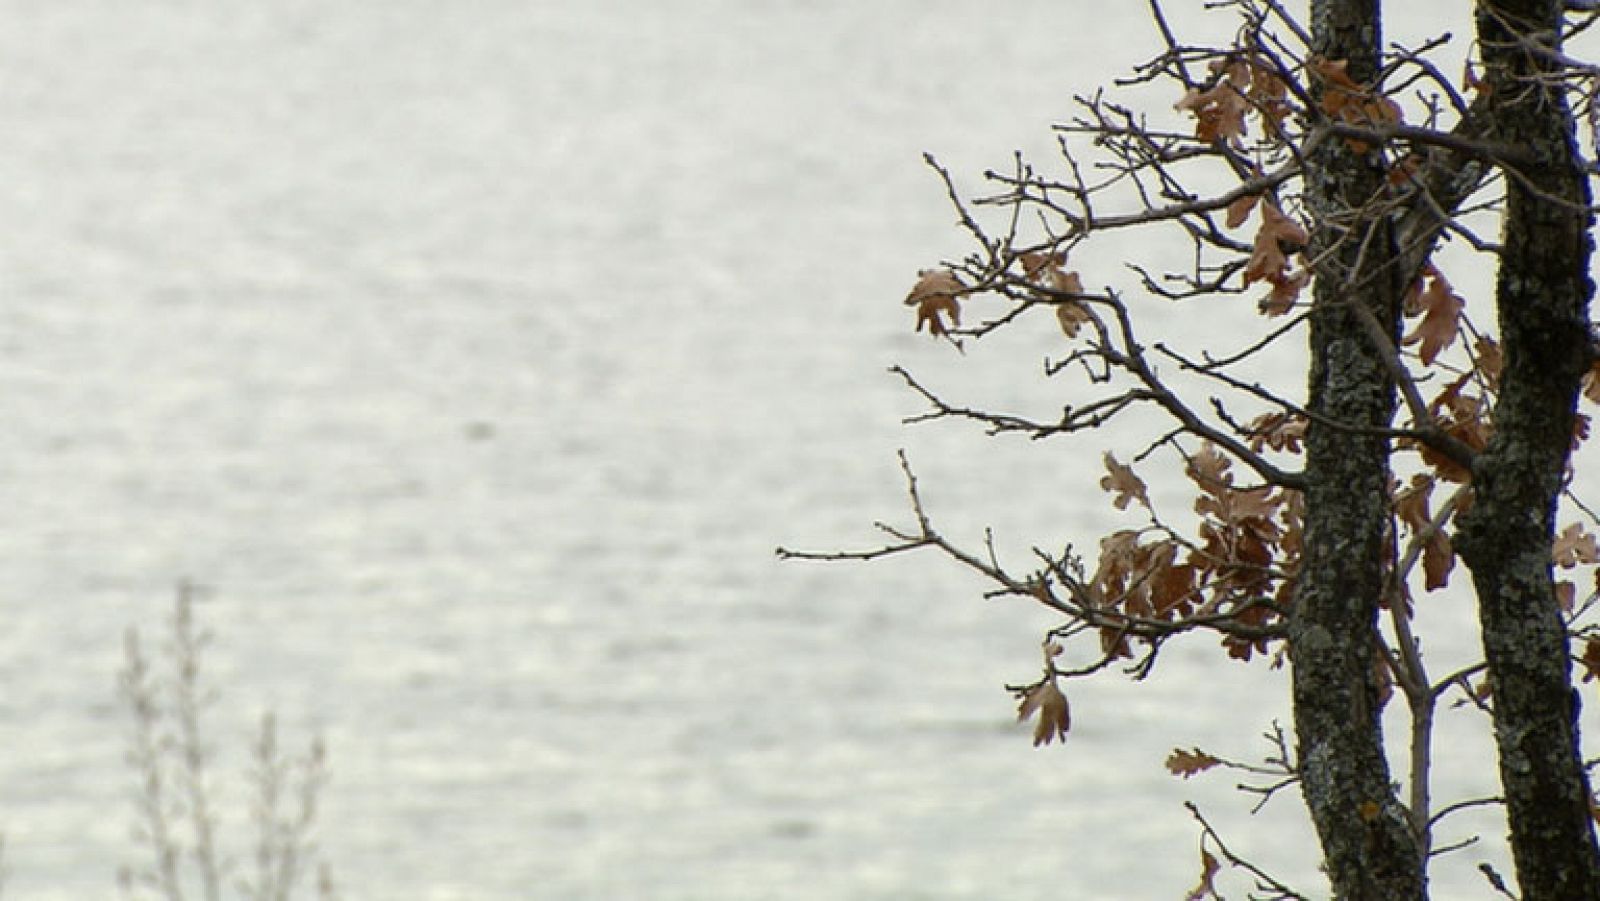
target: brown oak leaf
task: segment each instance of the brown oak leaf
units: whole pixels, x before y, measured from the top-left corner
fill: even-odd
[[[1086,306],[1075,301],[1067,301],[1056,306],[1057,319],[1064,334],[1067,338],[1074,338],[1083,326],[1092,320],[1092,316]]]
[[[1590,370],[1584,376],[1582,382],[1582,389],[1584,397],[1592,403],[1600,404],[1600,357],[1591,364]]]
[[[1586,639],[1584,646],[1584,652],[1580,660],[1584,670],[1582,681],[1587,682],[1600,677],[1600,637],[1591,636]]]
[[[1215,85],[1204,91],[1191,87],[1175,106],[1176,110],[1192,112],[1197,119],[1195,135],[1196,139],[1207,143],[1226,141],[1238,146],[1246,132],[1246,115],[1252,108],[1246,96],[1250,81],[1250,68],[1243,60],[1226,61],[1220,60],[1212,64],[1212,72],[1220,77]]]
[[[1231,202],[1226,209],[1226,227],[1231,228],[1236,228],[1245,222],[1261,197],[1259,194],[1248,194],[1240,197]]]
[[[1214,883],[1214,878],[1220,870],[1220,863],[1206,848],[1201,847],[1201,871],[1198,884],[1186,896],[1185,901],[1204,901],[1206,897],[1219,898]]]
[[[1600,563],[1600,548],[1594,535],[1587,532],[1580,523],[1573,523],[1565,528],[1556,538],[1552,550],[1552,561],[1558,566],[1568,569],[1581,565]]]
[[[1064,252],[1048,253],[1041,251],[1030,251],[1019,256],[1025,279],[1042,289],[1056,295],[1080,295],[1085,293],[1080,273],[1064,270],[1066,259]],[[1063,333],[1069,338],[1074,338],[1085,323],[1089,322],[1093,317],[1087,306],[1069,297],[1056,299],[1056,315]]]
[[[1186,751],[1180,748],[1175,748],[1165,761],[1165,766],[1173,775],[1180,776],[1185,779],[1220,765],[1222,761],[1196,747]]]
[[[1059,325],[1067,338],[1074,338],[1082,327],[1095,318],[1087,305],[1077,300],[1067,299],[1056,304],[1056,313]],[[1053,274],[1054,290],[1066,294],[1084,294],[1084,289],[1080,275],[1076,272],[1065,272],[1058,269]]]
[[[1446,586],[1454,564],[1454,553],[1452,544],[1447,534],[1442,530],[1433,530],[1424,546],[1422,561],[1425,578],[1425,589],[1430,592]]]
[[[1039,251],[1032,251],[1021,254],[1018,258],[1022,265],[1024,277],[1030,281],[1042,281],[1049,271],[1064,264],[1065,260],[1064,254]]]
[[[1057,269],[1052,274],[1053,288],[1058,292],[1068,294],[1085,294],[1082,281],[1079,273]]]
[[[1392,100],[1356,82],[1347,72],[1347,60],[1334,61],[1318,57],[1309,61],[1308,68],[1323,84],[1323,94],[1319,107],[1327,116],[1361,128],[1380,128],[1399,123],[1403,117],[1401,108]],[[1356,153],[1364,153],[1371,147],[1365,142],[1355,138],[1346,138],[1346,142]]]
[[[1303,269],[1296,272],[1290,272],[1290,257],[1304,249],[1310,238],[1299,222],[1285,214],[1273,203],[1269,201],[1259,205],[1261,223],[1254,240],[1251,256],[1242,275],[1245,287],[1259,281],[1269,282],[1274,288],[1260,305],[1263,312],[1270,316],[1281,315],[1290,309],[1309,279],[1309,273]]]
[[[1448,434],[1461,441],[1473,450],[1481,450],[1485,448],[1492,433],[1492,424],[1486,419],[1490,408],[1485,398],[1463,391],[1474,378],[1474,373],[1468,372],[1449,383],[1429,404],[1428,411]],[[1465,483],[1471,480],[1470,472],[1427,444],[1416,445],[1424,462],[1431,466],[1439,477],[1450,482]]]
[[[1414,290],[1407,300],[1408,311],[1413,309],[1422,314],[1422,320],[1411,333],[1402,340],[1404,345],[1420,344],[1419,355],[1424,365],[1432,365],[1439,353],[1454,342],[1459,332],[1461,312],[1465,302],[1452,288],[1450,284],[1438,270],[1430,265],[1423,275],[1424,288],[1418,292]]]
[[[1267,133],[1274,137],[1282,137],[1284,121],[1292,114],[1293,110],[1288,101],[1287,85],[1271,69],[1257,61],[1252,61],[1250,68],[1251,82],[1249,98]]]
[[[920,332],[926,324],[930,335],[936,337],[948,334],[951,326],[959,325],[961,312],[958,297],[968,289],[954,273],[947,269],[920,271],[918,281],[907,296],[904,304],[917,307],[916,330]]]
[[[1048,678],[1026,691],[1019,707],[1018,721],[1022,722],[1037,714],[1038,718],[1034,732],[1033,743],[1035,747],[1049,744],[1058,738],[1064,742],[1070,726],[1070,710],[1066,697],[1056,685],[1054,678]]]
[[[1231,489],[1233,478],[1228,472],[1232,462],[1225,456],[1208,440],[1201,444],[1200,449],[1189,457],[1186,464],[1186,475],[1206,494],[1218,496]]]
[[[1504,363],[1504,356],[1499,344],[1493,339],[1487,336],[1479,336],[1474,343],[1473,357],[1475,370],[1483,377],[1488,388],[1492,392],[1498,390],[1500,377]]]
[[[1272,286],[1272,290],[1259,302],[1258,307],[1261,312],[1269,317],[1275,317],[1289,312],[1310,280],[1310,273],[1305,267],[1291,272],[1268,276],[1267,280]]]
[[[1198,596],[1195,588],[1196,568],[1188,564],[1170,565],[1158,571],[1151,579],[1150,599],[1157,617],[1169,621],[1176,616],[1185,616],[1191,612]]]
[[[1308,423],[1302,415],[1273,412],[1259,416],[1248,424],[1249,442],[1252,449],[1259,452],[1266,446],[1276,451],[1284,451],[1300,454]]]
[[[1394,492],[1393,506],[1396,516],[1406,525],[1413,535],[1420,534],[1431,526],[1430,498],[1435,485],[1434,477],[1425,473],[1413,474],[1409,487]]]
[[[1565,613],[1572,613],[1576,600],[1576,586],[1571,582],[1564,580],[1557,580],[1554,585],[1559,608]]]
[[[1114,495],[1113,504],[1119,510],[1126,509],[1130,501],[1136,500],[1148,510],[1150,506],[1146,486],[1130,467],[1117,461],[1113,454],[1107,451],[1102,459],[1109,474],[1100,480],[1100,488]]]

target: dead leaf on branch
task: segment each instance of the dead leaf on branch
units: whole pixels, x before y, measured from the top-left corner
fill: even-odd
[[[1040,251],[1031,251],[1020,254],[1017,258],[1022,265],[1024,278],[1030,281],[1039,282],[1044,281],[1050,271],[1064,265],[1066,260],[1065,255],[1059,252],[1051,253]]]
[[[1153,578],[1150,598],[1157,618],[1170,621],[1175,617],[1189,615],[1195,606],[1198,596],[1195,584],[1198,570],[1195,566],[1188,564],[1169,565]]]
[[[1178,564],[1178,544],[1166,538],[1145,542],[1137,530],[1120,530],[1102,540],[1098,568],[1087,588],[1099,606],[1139,618],[1154,618],[1169,622],[1192,613],[1199,599],[1196,581],[1201,569],[1189,563]],[[1102,631],[1102,650],[1120,657],[1131,655],[1125,635],[1120,629],[1109,627]]]
[[[1500,378],[1504,363],[1504,356],[1499,344],[1493,339],[1487,336],[1479,336],[1474,343],[1473,357],[1475,370],[1484,380],[1490,392],[1498,391]],[[1590,387],[1585,383],[1585,391]],[[1599,402],[1600,398],[1592,398]],[[1591,370],[1591,376],[1595,370]]]
[[[959,325],[961,312],[958,298],[968,289],[953,272],[947,269],[920,271],[918,280],[906,298],[905,305],[917,307],[917,332],[927,325],[930,335],[936,337],[947,335],[951,326]]]
[[[1301,252],[1309,242],[1309,235],[1300,223],[1280,210],[1275,203],[1268,201],[1259,205],[1261,223],[1254,238],[1251,256],[1243,273],[1243,282],[1246,287],[1261,280],[1272,285],[1273,289],[1260,305],[1263,313],[1273,317],[1288,312],[1309,280],[1309,273],[1304,267],[1292,271],[1290,257]]]
[[[1407,488],[1393,492],[1392,504],[1395,515],[1411,535],[1423,541],[1422,560],[1425,590],[1430,592],[1446,586],[1455,561],[1453,546],[1447,533],[1434,527],[1430,501],[1437,480],[1427,473],[1419,473],[1413,476]]]
[[[1573,523],[1565,528],[1555,539],[1552,552],[1552,561],[1561,568],[1570,569],[1580,565],[1594,564],[1600,561],[1600,548],[1594,535],[1586,531],[1581,523]]]
[[[1590,636],[1585,640],[1584,652],[1580,660],[1584,670],[1582,681],[1587,682],[1600,677],[1600,637]]]
[[[1563,613],[1571,614],[1576,602],[1576,586],[1571,582],[1559,579],[1555,584],[1555,592],[1559,607]]]
[[[1206,897],[1219,898],[1214,883],[1214,878],[1220,870],[1220,863],[1208,850],[1201,847],[1201,871],[1199,884],[1186,896],[1185,901],[1203,901]]]
[[[1492,426],[1486,418],[1490,409],[1486,399],[1463,391],[1475,374],[1468,372],[1449,383],[1429,404],[1428,411],[1435,421],[1436,425],[1474,451],[1480,451],[1485,448],[1492,433]],[[1400,446],[1418,448],[1423,461],[1432,468],[1439,478],[1456,483],[1468,483],[1471,479],[1471,473],[1446,455],[1427,444],[1416,442],[1402,442]]]
[[[1450,284],[1438,270],[1430,264],[1425,271],[1421,281],[1425,287],[1414,288],[1406,300],[1407,315],[1422,314],[1422,320],[1411,333],[1404,338],[1402,343],[1407,346],[1420,343],[1419,355],[1424,365],[1432,365],[1440,352],[1454,343],[1459,333],[1461,315],[1465,302],[1453,289]]]
[[[1018,714],[1018,721],[1023,722],[1036,714],[1038,718],[1034,732],[1033,745],[1037,747],[1048,744],[1059,738],[1063,743],[1070,728],[1070,709],[1065,695],[1061,692],[1053,676],[1047,678],[1024,693]]]
[[[1247,131],[1246,116],[1252,109],[1246,95],[1250,82],[1250,67],[1242,60],[1217,60],[1211,66],[1214,75],[1220,76],[1215,85],[1204,91],[1191,87],[1174,108],[1178,110],[1191,112],[1197,119],[1195,134],[1197,140],[1208,143],[1225,141],[1239,147]]]
[[[1236,228],[1247,221],[1256,204],[1260,200],[1261,194],[1247,194],[1236,199],[1226,207],[1226,227],[1230,228]]]
[[[1107,589],[1104,595],[1105,599],[1113,599],[1133,568],[1133,562],[1140,549],[1140,531],[1126,529],[1114,531],[1100,540],[1100,560],[1093,582]]]
[[[1021,254],[1018,258],[1022,265],[1024,278],[1035,285],[1055,295],[1081,295],[1085,293],[1080,273],[1065,270],[1066,258],[1064,254],[1035,251]],[[1064,335],[1069,338],[1075,338],[1083,325],[1091,321],[1093,316],[1086,305],[1069,297],[1063,298],[1058,296],[1054,298],[1057,318]]]
[[[1300,454],[1308,423],[1302,415],[1272,412],[1257,417],[1248,424],[1249,444],[1258,453],[1268,447],[1276,451]]]
[[[1213,61],[1209,66],[1215,81],[1209,89],[1189,88],[1173,108],[1191,113],[1196,117],[1195,139],[1207,143],[1225,141],[1240,148],[1248,131],[1247,117],[1254,113],[1260,120],[1265,134],[1274,139],[1282,139],[1283,123],[1294,111],[1288,102],[1287,86],[1272,69],[1253,57],[1240,55]]]
[[[1281,315],[1290,311],[1310,279],[1308,267],[1291,268],[1290,258],[1304,249],[1310,238],[1301,224],[1283,213],[1273,201],[1260,204],[1261,224],[1254,239],[1251,255],[1243,275],[1245,287],[1261,280],[1271,284],[1273,289],[1259,303],[1260,310],[1269,317]],[[1261,194],[1239,197],[1227,206],[1226,225],[1234,229],[1244,223],[1261,199]]]
[[[1260,536],[1273,539],[1279,530],[1269,522],[1282,503],[1283,495],[1266,486],[1234,488],[1230,459],[1208,441],[1203,443],[1199,450],[1187,459],[1186,474],[1202,492],[1196,499],[1194,508],[1197,513],[1211,517],[1218,526],[1231,529],[1244,525],[1254,529]]]
[[[1284,532],[1279,542],[1284,558],[1284,566],[1292,573],[1297,566],[1302,548],[1302,533],[1305,516],[1305,498],[1302,492],[1286,492],[1278,512],[1284,525]],[[1292,578],[1284,584],[1292,582]]]
[[[1430,506],[1431,495],[1436,483],[1433,477],[1424,473],[1414,474],[1408,487],[1393,492],[1393,506],[1395,514],[1413,535],[1420,534],[1430,526],[1432,517]]]
[[[1075,337],[1083,325],[1093,320],[1093,315],[1087,305],[1077,300],[1068,299],[1058,303],[1056,307],[1057,318],[1064,335],[1070,339]],[[1057,270],[1054,276],[1056,291],[1068,294],[1084,294],[1084,288],[1079,274],[1075,272],[1064,272]]]
[[[1193,509],[1201,515],[1196,541],[1182,541],[1161,528],[1118,530],[1101,538],[1098,566],[1083,587],[1090,604],[1114,616],[1099,628],[1102,652],[1112,659],[1132,656],[1131,643],[1145,639],[1133,636],[1117,620],[1177,622],[1202,610],[1223,614],[1241,626],[1259,631],[1248,638],[1230,635],[1222,642],[1231,658],[1246,660],[1269,649],[1271,623],[1281,615],[1266,599],[1287,603],[1293,587],[1294,556],[1299,552],[1301,514],[1298,494],[1263,485],[1236,487],[1229,457],[1207,441],[1187,456],[1187,473],[1198,489]],[[1123,509],[1135,501],[1150,506],[1144,484],[1130,468],[1108,455],[1101,485]]]
[[[1205,440],[1197,452],[1189,456],[1186,463],[1186,475],[1206,494],[1216,496],[1231,488],[1233,476],[1227,472],[1232,462],[1210,442]]]
[[[1289,267],[1289,255],[1297,253],[1307,245],[1309,239],[1305,230],[1297,221],[1283,213],[1273,202],[1267,202],[1259,206],[1261,223],[1254,239],[1252,254],[1243,276],[1245,286],[1285,272]]]
[[[1373,665],[1377,707],[1381,711],[1392,698],[1394,693],[1394,672],[1386,656],[1379,654],[1373,656]]]
[[[1126,509],[1130,501],[1136,500],[1147,509],[1151,509],[1146,486],[1130,467],[1117,461],[1113,454],[1105,452],[1103,460],[1109,474],[1099,481],[1102,489],[1114,495],[1113,504],[1119,510]]]
[[[1099,562],[1090,585],[1092,595],[1100,605],[1109,609],[1132,607],[1140,611],[1149,606],[1139,596],[1146,583],[1150,552],[1141,542],[1141,533],[1135,530],[1119,530],[1101,538]],[[1119,647],[1123,637],[1119,630],[1112,629],[1102,635],[1106,650]]]
[[[1600,561],[1600,549],[1594,535],[1587,532],[1581,524],[1575,523],[1570,525],[1557,535],[1552,551],[1552,563],[1564,569],[1571,569],[1583,565],[1591,566]],[[1556,582],[1557,597],[1564,612],[1571,612],[1577,602],[1577,586],[1573,582],[1561,580]],[[1600,594],[1600,568],[1592,572],[1593,593]]]
[[[1447,586],[1455,558],[1452,544],[1447,534],[1441,530],[1435,530],[1428,538],[1424,547],[1422,560],[1425,579],[1425,589],[1430,592]]]
[[[1165,766],[1173,775],[1180,776],[1185,779],[1220,765],[1222,760],[1197,748],[1187,751],[1180,749],[1174,749],[1165,761]]]
[[[1102,626],[1099,630],[1100,645],[1102,653],[1112,660],[1133,658],[1133,653],[1132,645],[1124,629],[1112,626]]]
[[[1066,338],[1075,338],[1082,326],[1091,321],[1093,317],[1086,306],[1076,301],[1067,301],[1058,305],[1056,309],[1058,321]]]
[[[1288,91],[1286,83],[1272,69],[1253,59],[1250,64],[1251,82],[1249,98],[1267,133],[1274,138],[1283,138],[1283,123],[1294,112],[1288,101]]]
[[[1269,317],[1276,317],[1290,312],[1301,293],[1310,280],[1310,272],[1303,267],[1294,271],[1267,277],[1267,281],[1272,285],[1272,290],[1258,304],[1259,311]]]
[[[1590,370],[1583,376],[1582,387],[1583,396],[1592,403],[1600,404],[1600,359],[1596,359],[1592,364]]]
[[[1324,88],[1319,107],[1328,117],[1359,128],[1379,129],[1400,123],[1403,119],[1402,110],[1397,103],[1373,89],[1357,83],[1347,72],[1348,60],[1336,61],[1318,57],[1308,61],[1308,68],[1321,82]],[[1366,153],[1370,148],[1370,144],[1355,138],[1345,138],[1347,145],[1357,153]]]
[[[1065,270],[1066,258],[1063,253],[1028,252],[1021,254],[1018,258],[1022,264],[1025,279],[1037,286],[1053,292],[1068,294],[1084,294],[1081,278],[1077,272]]]

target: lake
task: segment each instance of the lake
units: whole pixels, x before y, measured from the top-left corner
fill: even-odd
[[[5,0],[0,46],[0,291],[0,610],[0,828],[6,836],[8,898],[111,897],[118,865],[137,862],[125,714],[114,694],[124,628],[137,624],[156,648],[179,581],[199,583],[216,703],[208,712],[231,851],[244,866],[250,730],[269,706],[297,745],[320,731],[331,754],[317,837],[346,899],[1006,899],[1182,897],[1199,874],[1198,831],[1181,802],[1199,800],[1232,844],[1315,890],[1315,856],[1297,797],[1287,794],[1255,820],[1228,775],[1179,782],[1161,767],[1173,746],[1251,757],[1267,749],[1255,736],[1286,712],[1282,677],[1220,661],[1209,638],[1168,650],[1151,682],[1078,686],[1068,745],[1034,750],[1003,685],[1036,678],[1042,613],[980,598],[982,585],[934,558],[896,558],[872,565],[779,563],[773,547],[873,547],[872,521],[907,522],[895,450],[906,447],[936,516],[976,544],[989,524],[1006,551],[1092,541],[1116,519],[1097,481],[1100,446],[988,441],[963,428],[900,427],[919,405],[884,368],[900,361],[975,398],[1025,399],[1054,336],[1020,337],[1012,354],[970,361],[918,334],[901,300],[918,270],[967,249],[921,152],[933,151],[973,189],[983,168],[1048,153],[1072,96],[1155,48],[1141,9],[1096,8],[1089,28],[1061,4],[811,0],[667,2],[191,0]]]

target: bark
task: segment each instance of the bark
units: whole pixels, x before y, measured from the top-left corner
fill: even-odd
[[[1384,581],[1383,536],[1387,521],[1388,441],[1372,433],[1392,424],[1397,395],[1387,360],[1399,331],[1402,281],[1388,218],[1362,212],[1382,190],[1384,173],[1376,160],[1337,139],[1319,143],[1307,167],[1307,200],[1319,229],[1312,239],[1315,256],[1331,251],[1317,274],[1311,330],[1309,405],[1314,414],[1307,436],[1305,549],[1289,626],[1297,745],[1303,794],[1316,827],[1335,896],[1348,901],[1393,901],[1425,897],[1422,853],[1406,812],[1394,793],[1383,745],[1375,672],[1375,624]],[[1312,4],[1314,51],[1325,58],[1347,60],[1349,75],[1365,83],[1376,76],[1381,38],[1378,0],[1318,0]],[[1372,320],[1389,336],[1389,348],[1373,337]],[[1364,427],[1366,433],[1324,423]]]
[[[1590,791],[1580,755],[1577,724],[1578,698],[1571,685],[1568,640],[1555,589],[1551,560],[1556,506],[1568,463],[1580,380],[1591,360],[1588,301],[1593,287],[1587,275],[1591,253],[1589,196],[1574,138],[1571,112],[1558,88],[1539,77],[1555,65],[1536,45],[1553,48],[1562,5],[1554,0],[1493,0],[1480,7],[1479,38],[1491,88],[1490,122],[1499,139],[1529,150],[1537,163],[1519,168],[1508,181],[1508,201],[1496,299],[1505,359],[1491,442],[1473,466],[1475,504],[1459,521],[1456,547],[1473,574],[1493,701],[1494,721],[1515,865],[1523,899],[1600,899],[1600,864],[1589,811]]]

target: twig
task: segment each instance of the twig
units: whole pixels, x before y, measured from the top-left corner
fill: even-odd
[[[1277,893],[1271,897],[1280,901],[1310,901],[1307,897],[1297,892],[1267,873],[1258,866],[1232,852],[1193,802],[1185,801],[1184,805],[1202,828],[1203,838],[1210,841],[1217,849],[1230,866],[1245,870],[1255,878],[1259,888]]]

